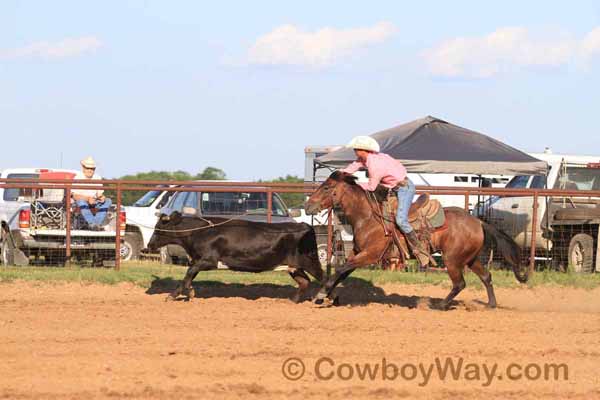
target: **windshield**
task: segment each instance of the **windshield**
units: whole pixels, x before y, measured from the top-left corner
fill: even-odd
[[[8,188],[4,190],[3,200],[8,201],[18,201],[19,197],[24,198],[32,198],[33,194],[33,189],[29,188]],[[9,179],[24,179],[39,178],[39,174],[10,174],[6,177]]]
[[[519,175],[521,176],[516,176],[514,177],[507,183],[506,188],[516,188],[514,189],[526,188],[529,180],[531,176],[525,175]]]
[[[576,190],[600,190],[600,169],[596,168],[573,167],[569,166],[561,169],[559,176],[554,186],[555,189]]]
[[[152,205],[152,204],[156,199],[162,192],[163,191],[153,190],[155,191],[150,191],[145,194],[132,205],[134,207],[148,207]]]

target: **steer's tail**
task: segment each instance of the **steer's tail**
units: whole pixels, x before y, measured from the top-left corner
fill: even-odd
[[[522,268],[520,258],[520,248],[514,241],[514,240],[505,233],[494,226],[482,221],[482,225],[484,232],[486,244],[494,242],[498,251],[511,266],[517,280],[521,283],[526,283],[528,280],[528,268]]]

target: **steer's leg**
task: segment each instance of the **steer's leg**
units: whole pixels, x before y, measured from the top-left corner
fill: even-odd
[[[310,281],[309,277],[303,270],[292,267],[288,267],[288,272],[292,278],[297,282],[298,286],[298,290],[291,299],[293,302],[298,303],[302,301],[304,293],[308,289]]]
[[[193,299],[195,296],[195,290],[193,289],[192,282],[199,272],[218,268],[217,267],[217,262],[214,262],[206,260],[192,260],[191,265],[188,269],[184,278],[178,286],[175,291],[171,293],[167,299],[168,300],[176,299],[180,295],[186,292],[189,299]]]

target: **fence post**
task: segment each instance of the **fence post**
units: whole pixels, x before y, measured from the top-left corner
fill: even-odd
[[[530,256],[529,273],[532,274],[535,269],[535,261],[537,228],[538,200],[538,192],[537,189],[534,193],[533,202],[533,208],[531,238]]]
[[[120,271],[120,263],[121,259],[120,250],[121,244],[120,246],[121,238],[121,216],[122,198],[121,187],[120,183],[117,183],[116,188],[116,197],[117,195],[116,204],[116,216],[115,225],[116,229],[115,242],[115,270]]]
[[[71,188],[69,184],[67,184],[65,194],[67,200],[65,204],[66,211],[65,242],[65,265],[70,267],[71,259],[71,222],[72,218],[71,213],[71,204],[69,200],[71,197]]]
[[[272,197],[273,193],[271,189],[269,187],[267,194],[267,222],[270,223],[272,222]]]
[[[333,210],[331,207],[328,211],[327,224],[327,254],[326,271],[326,275],[328,280],[331,275],[331,263],[333,248],[333,221],[332,223],[333,215]]]
[[[467,213],[469,210],[469,193],[467,190],[464,194],[464,208]]]

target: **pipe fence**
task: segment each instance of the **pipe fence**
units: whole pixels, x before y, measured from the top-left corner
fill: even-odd
[[[91,180],[21,178],[17,179],[0,179],[0,217],[2,221],[2,264],[31,265],[61,265],[73,262],[83,265],[120,267],[121,261],[150,255],[145,248],[158,218],[156,214],[163,208],[207,215],[230,216],[268,222],[281,222],[292,220],[280,196],[287,194],[311,195],[319,185],[310,183],[223,182],[219,181]],[[517,189],[441,187],[419,186],[416,193],[427,193],[440,200],[443,206],[461,207],[484,221],[497,227],[519,244],[521,260],[529,265],[531,270],[542,268],[564,269],[572,268],[578,272],[600,271],[599,247],[600,191],[541,189]],[[305,217],[305,221],[314,223],[326,261],[331,259],[340,241],[345,241],[346,256],[351,253],[351,232],[342,219],[336,218],[337,211],[327,211],[321,220]],[[73,193],[82,190],[102,192],[113,201],[104,211],[73,201]],[[484,250],[481,256],[488,265],[501,264],[497,251],[492,247]],[[185,260],[185,254],[164,254],[155,255],[167,263],[176,259]],[[133,207],[123,208],[123,198],[128,203],[138,198]],[[100,216],[102,221],[91,223],[86,214],[92,218]]]

